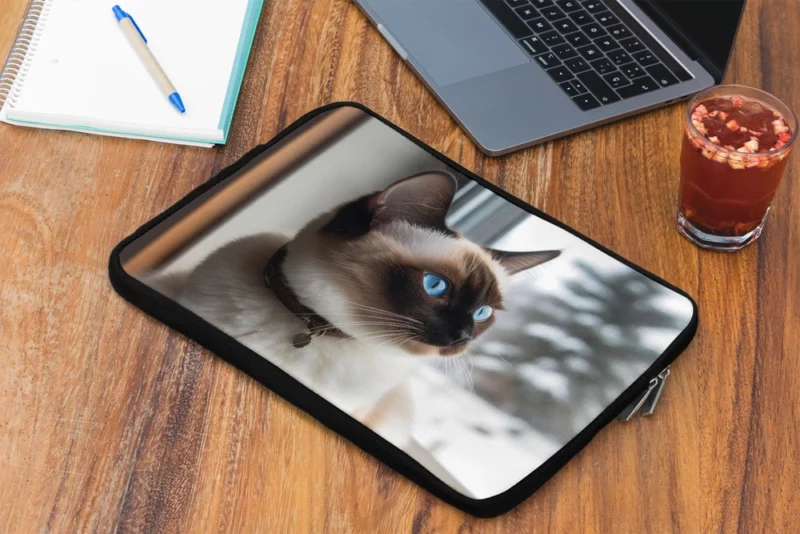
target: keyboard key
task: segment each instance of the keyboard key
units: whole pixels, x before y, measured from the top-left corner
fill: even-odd
[[[551,47],[559,44],[564,43],[564,38],[555,31],[549,31],[551,32],[546,32],[540,35],[540,37],[545,44]]]
[[[659,88],[658,84],[655,81],[648,77],[633,80],[630,85],[618,89],[619,94],[624,98],[628,98],[653,91]]]
[[[567,17],[558,7],[554,6],[550,6],[542,9],[541,12],[544,17],[551,22]]]
[[[640,51],[646,47],[636,38],[630,38],[619,42],[628,52],[632,53]]]
[[[506,0],[507,3],[512,7],[518,7],[526,5],[528,3],[527,0]]]
[[[543,18],[542,17],[528,21],[528,25],[535,31],[538,33],[541,33],[552,30],[554,28]]]
[[[532,56],[540,54],[548,51],[548,47],[542,42],[540,38],[536,36],[532,36],[521,41],[523,46]]]
[[[591,44],[586,46],[578,48],[578,52],[587,60],[592,60],[597,59],[603,56],[599,49],[595,45]]]
[[[602,51],[607,53],[613,50],[621,48],[615,40],[609,36],[606,36],[595,40],[594,42]]]
[[[572,58],[578,56],[578,53],[570,45],[565,43],[555,46],[552,50],[559,59],[564,60]]]
[[[563,11],[568,13],[574,11],[581,9],[580,5],[577,0],[556,0],[556,3]]]
[[[553,0],[530,0],[531,3],[536,7],[540,9],[545,7],[552,6],[553,4]]]
[[[613,36],[618,39],[623,39],[631,37],[631,33],[622,23],[617,25],[608,27],[608,32]]]
[[[582,59],[578,57],[565,60],[564,63],[572,72],[577,73],[586,71],[591,69],[590,65]]]
[[[583,3],[583,8],[592,13],[597,13],[606,10],[606,8],[604,4],[598,1],[588,1]]]
[[[496,0],[481,0],[481,2],[490,12],[515,38],[520,39],[529,36],[534,32],[518,17],[514,10],[503,2]]]
[[[658,62],[657,58],[648,50],[644,50],[633,54],[633,57],[643,66],[647,66],[652,65]]]
[[[562,35],[578,31],[578,27],[571,21],[567,19],[564,19],[553,23],[554,26]]]
[[[569,81],[561,83],[559,85],[566,94],[571,97],[573,96],[577,96],[578,94],[577,90],[574,87]]]
[[[614,90],[595,72],[589,71],[577,75],[578,77],[598,99],[603,104],[609,104],[621,100]]]
[[[602,13],[595,16],[596,20],[602,25],[608,27],[619,23],[619,19],[610,12],[605,12],[607,13]]]
[[[644,68],[656,81],[661,87],[664,87],[678,83],[678,79],[662,64],[657,64]]]
[[[625,51],[621,50],[614,50],[616,51],[609,52],[608,56],[612,61],[615,65],[619,66],[633,61],[632,57],[628,55]]]
[[[579,94],[582,94],[588,92],[588,89],[585,87],[581,81],[577,79],[574,79],[569,82],[575,88]]]
[[[561,65],[561,62],[553,53],[549,52],[535,57],[535,59],[540,65],[546,69],[556,66]]]
[[[635,63],[632,63],[621,66],[620,69],[627,77],[632,79],[646,75],[645,71]]]
[[[618,88],[625,85],[629,84],[630,82],[622,73],[618,72],[613,72],[607,74],[603,76],[604,80],[613,88]]]
[[[525,6],[517,7],[514,11],[524,20],[531,20],[540,16],[533,6],[527,5],[523,5]]]
[[[587,45],[592,42],[584,34],[580,32],[576,32],[576,33],[565,36],[566,40],[575,47]]]
[[[568,14],[568,15],[576,24],[581,25],[589,23],[594,22],[593,18],[589,13],[582,9],[581,10],[575,11]]]
[[[591,23],[580,27],[590,38],[596,38],[607,35],[605,30],[597,23]]]
[[[580,108],[585,111],[593,109],[601,106],[601,104],[591,95],[587,93],[573,98],[572,99]]]
[[[606,58],[602,58],[591,62],[590,63],[595,71],[602,75],[611,72],[615,70],[615,68],[611,61]]]
[[[556,82],[562,82],[568,80],[574,76],[572,74],[565,66],[561,65],[548,69],[547,72]]]

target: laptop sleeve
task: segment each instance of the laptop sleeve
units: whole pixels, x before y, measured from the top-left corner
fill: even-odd
[[[337,103],[310,112],[266,144],[256,148],[123,240],[110,255],[109,272],[114,289],[132,304],[213,352],[337,433],[446,502],[476,516],[494,516],[509,510],[537,490],[604,427],[629,406],[651,412],[672,361],[686,348],[697,328],[697,307],[685,293],[465,169],[359,104]]]

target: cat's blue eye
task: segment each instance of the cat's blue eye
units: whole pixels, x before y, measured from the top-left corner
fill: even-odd
[[[491,306],[485,305],[475,310],[473,314],[473,319],[477,322],[482,322],[487,320],[492,316],[493,310]]]
[[[440,275],[433,273],[425,273],[423,277],[423,286],[427,294],[438,297],[444,294],[449,289],[449,284],[445,278]]]

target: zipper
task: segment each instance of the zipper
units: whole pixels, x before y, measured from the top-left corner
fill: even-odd
[[[651,379],[646,390],[637,397],[620,414],[617,419],[623,422],[628,422],[641,410],[642,416],[650,416],[655,412],[656,406],[661,397],[667,378],[671,372],[668,366],[655,377]]]

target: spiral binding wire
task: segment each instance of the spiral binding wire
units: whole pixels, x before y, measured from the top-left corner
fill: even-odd
[[[32,0],[21,25],[13,45],[0,73],[0,109],[7,104],[11,107],[15,105],[20,95],[22,84],[29,70],[32,56],[41,37],[43,22],[46,18],[51,6],[52,0]]]

